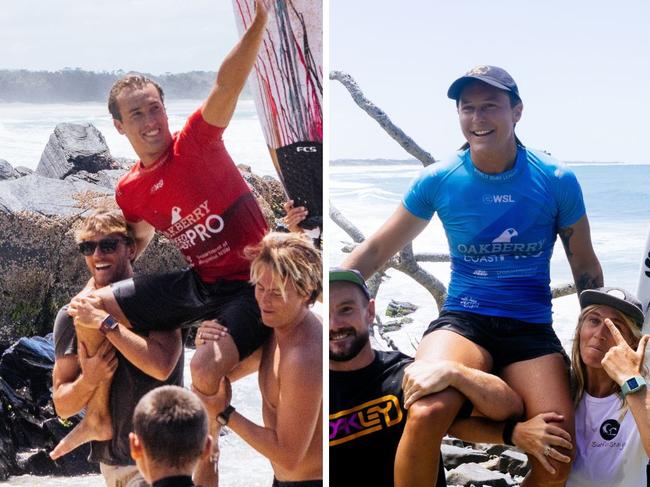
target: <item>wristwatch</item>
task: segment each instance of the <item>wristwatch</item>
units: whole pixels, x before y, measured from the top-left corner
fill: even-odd
[[[230,417],[233,412],[235,412],[235,408],[231,405],[228,405],[222,412],[218,414],[216,419],[219,424],[223,426],[227,425]]]
[[[642,376],[638,375],[632,377],[628,379],[623,383],[621,387],[622,393],[625,398],[628,394],[632,394],[638,391],[644,387],[646,387],[646,381]]]
[[[113,315],[108,314],[101,323],[99,330],[103,335],[105,335],[110,331],[114,330],[118,327],[119,323],[111,316]]]

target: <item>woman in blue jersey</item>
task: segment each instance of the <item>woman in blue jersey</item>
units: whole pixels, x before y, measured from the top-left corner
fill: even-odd
[[[448,160],[431,165],[416,179],[395,212],[379,230],[356,249],[343,263],[343,267],[360,269],[366,279],[422,231],[436,212],[443,223],[449,244],[452,270],[447,299],[438,319],[432,322],[418,348],[416,361],[453,360],[484,371],[495,371],[523,398],[528,418],[553,409],[563,415],[563,428],[573,433],[573,409],[569,392],[566,356],[552,328],[550,278],[550,259],[556,237],[560,235],[578,290],[603,286],[602,270],[592,248],[588,222],[579,185],[571,170],[544,154],[524,147],[515,136],[515,125],[521,118],[523,106],[516,83],[504,69],[491,66],[478,66],[454,82],[447,94],[456,101],[461,129],[467,141],[466,147]],[[427,486],[435,479],[440,442],[466,399],[456,390],[449,388],[413,403],[396,458],[396,485]],[[554,474],[550,474],[531,456],[532,470],[524,485],[564,485],[568,471],[567,465],[557,462]]]

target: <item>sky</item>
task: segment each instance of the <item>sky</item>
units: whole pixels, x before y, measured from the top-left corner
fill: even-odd
[[[516,133],[527,146],[548,151],[562,161],[650,163],[650,154],[644,151],[650,117],[650,28],[650,2],[639,0],[616,2],[598,0],[546,1],[501,0],[496,2],[469,0],[410,0],[402,3],[386,0],[331,0],[329,22],[330,70],[341,70],[353,76],[367,97],[386,112],[394,122],[437,159],[447,156],[463,144],[454,103],[445,96],[452,82],[476,65],[489,64],[504,67],[517,82],[524,105],[523,116]],[[337,80],[330,84],[330,159],[407,159],[411,157],[353,102],[346,89]]]
[[[133,70],[155,74],[184,72],[194,70],[215,71],[238,37],[234,20],[232,0],[90,0],[22,0],[2,2],[2,14],[0,18],[0,69],[58,70],[67,67],[98,71]]]

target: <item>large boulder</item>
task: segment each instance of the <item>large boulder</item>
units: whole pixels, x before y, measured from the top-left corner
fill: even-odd
[[[37,168],[36,173],[49,178],[63,179],[70,174],[83,170],[94,173],[100,170],[117,168],[103,136],[91,123],[82,124],[62,123],[57,125],[44,150]]]
[[[5,160],[0,159],[0,180],[13,179],[20,177],[22,175],[17,171],[16,171],[10,163]]]

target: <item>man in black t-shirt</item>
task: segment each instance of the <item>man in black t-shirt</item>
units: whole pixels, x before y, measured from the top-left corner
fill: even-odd
[[[132,431],[132,415],[138,400],[150,390],[165,384],[183,385],[183,335],[180,330],[151,332],[139,334],[117,323],[105,323],[106,312],[96,318],[101,321],[105,340],[95,355],[89,357],[82,340],[78,343],[73,321],[65,307],[59,311],[54,326],[55,360],[53,375],[53,400],[57,414],[64,419],[76,414],[85,407],[100,383],[107,380],[113,380],[108,403],[112,425],[103,435],[102,441],[92,441],[90,460],[98,463],[108,486],[140,487],[148,485],[140,475],[130,455],[128,434]],[[98,210],[90,215],[76,234],[76,239],[92,278],[85,290],[96,289],[133,276],[131,261],[135,254],[134,240],[121,212],[117,210]],[[89,413],[83,421],[94,421]]]
[[[332,269],[329,274],[330,288],[329,362],[330,366],[329,442],[330,448],[330,486],[335,487],[354,487],[362,485],[377,487],[390,487],[394,485],[393,476],[394,459],[404,428],[408,406],[420,397],[450,387],[456,388],[467,397],[470,403],[484,404],[486,396],[490,398],[491,407],[476,408],[476,414],[492,417],[498,416],[505,418],[522,414],[523,406],[520,398],[499,377],[449,361],[413,364],[413,359],[399,352],[374,351],[371,347],[368,333],[375,316],[375,304],[360,273],[356,270]],[[446,486],[444,467],[440,460],[436,487]],[[406,382],[407,394],[405,400],[403,390],[403,378],[408,367]]]

